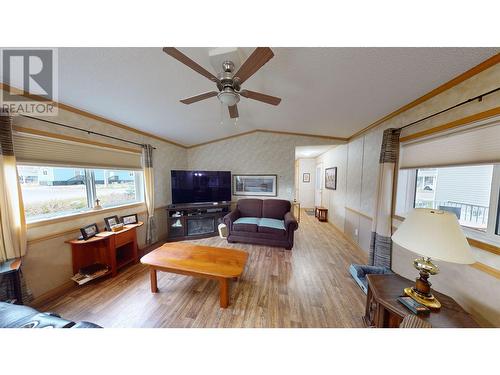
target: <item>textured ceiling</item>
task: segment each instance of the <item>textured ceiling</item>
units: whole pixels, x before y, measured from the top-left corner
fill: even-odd
[[[215,84],[162,52],[162,48],[59,48],[59,98],[61,102],[122,123],[187,145],[203,142],[259,128],[273,130],[348,137],[378,119],[494,55],[500,49],[490,48],[272,48],[275,55],[262,69],[244,83],[243,88],[281,97],[283,102],[277,107],[243,98],[238,106],[240,118],[236,125],[227,117],[227,108],[222,112],[217,97],[190,105],[180,104],[179,99],[215,89]],[[216,75],[209,58],[209,48],[179,48],[182,52]],[[246,59],[254,48],[242,48],[240,52]],[[221,125],[221,113],[225,119]]]

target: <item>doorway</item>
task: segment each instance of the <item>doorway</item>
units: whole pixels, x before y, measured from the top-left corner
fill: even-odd
[[[324,164],[320,163],[316,165],[316,171],[315,175],[316,179],[315,186],[315,206],[321,206],[322,204],[322,196],[323,190],[322,177],[322,173],[323,165]]]

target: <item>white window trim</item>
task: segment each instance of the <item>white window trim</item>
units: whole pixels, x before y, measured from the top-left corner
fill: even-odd
[[[97,214],[104,211],[122,209],[133,206],[137,206],[145,204],[144,184],[144,178],[141,171],[133,170],[136,191],[139,196],[137,201],[111,206],[107,206],[97,210],[95,209],[96,191],[95,179],[93,170],[98,169],[114,170],[111,168],[87,168],[57,165],[52,167],[83,169],[86,177],[86,184],[85,182],[87,201],[87,207],[69,214],[64,214],[45,218],[30,220],[25,217],[27,228],[48,224],[52,222],[62,221],[76,218],[82,216],[88,215],[93,213]],[[37,164],[23,163],[17,163],[18,166],[32,166]],[[115,169],[120,171],[120,168]]]
[[[464,232],[467,237],[482,242],[496,246],[500,246],[500,235],[495,234],[497,220],[500,220],[498,210],[499,206],[500,184],[500,164],[494,164],[490,200],[488,223],[486,232],[462,226]],[[406,187],[405,202],[397,202],[395,214],[400,217],[406,218],[408,212],[414,208],[414,204],[416,188],[416,173],[417,169],[407,169],[407,181],[398,182],[398,189],[401,183],[405,183]]]
[[[495,234],[496,227],[498,218],[498,203],[500,188],[500,164],[495,164],[493,170],[492,182],[491,189],[489,212],[487,228],[486,232],[479,231],[468,228],[464,228],[464,232],[466,233],[467,237],[495,245],[500,246],[500,235]]]
[[[49,225],[55,223],[79,219],[79,218],[93,215],[97,215],[108,212],[114,211],[123,210],[135,207],[145,207],[145,203],[142,201],[140,202],[130,203],[111,207],[107,207],[100,210],[90,209],[84,211],[76,212],[72,214],[58,216],[50,218],[46,218],[33,221],[27,222],[27,228],[29,229],[41,226]]]

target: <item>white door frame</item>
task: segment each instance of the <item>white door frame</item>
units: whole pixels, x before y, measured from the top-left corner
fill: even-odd
[[[317,165],[316,163],[315,184],[315,206],[322,206],[323,181],[322,177],[323,175],[322,170],[323,172],[323,165],[322,163],[318,163]]]

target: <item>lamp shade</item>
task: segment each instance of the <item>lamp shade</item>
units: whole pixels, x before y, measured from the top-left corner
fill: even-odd
[[[433,209],[425,209],[419,208],[412,211],[391,237],[395,243],[413,252],[425,257],[429,257],[433,259],[462,264],[471,264],[476,262],[466,238],[454,213]]]

